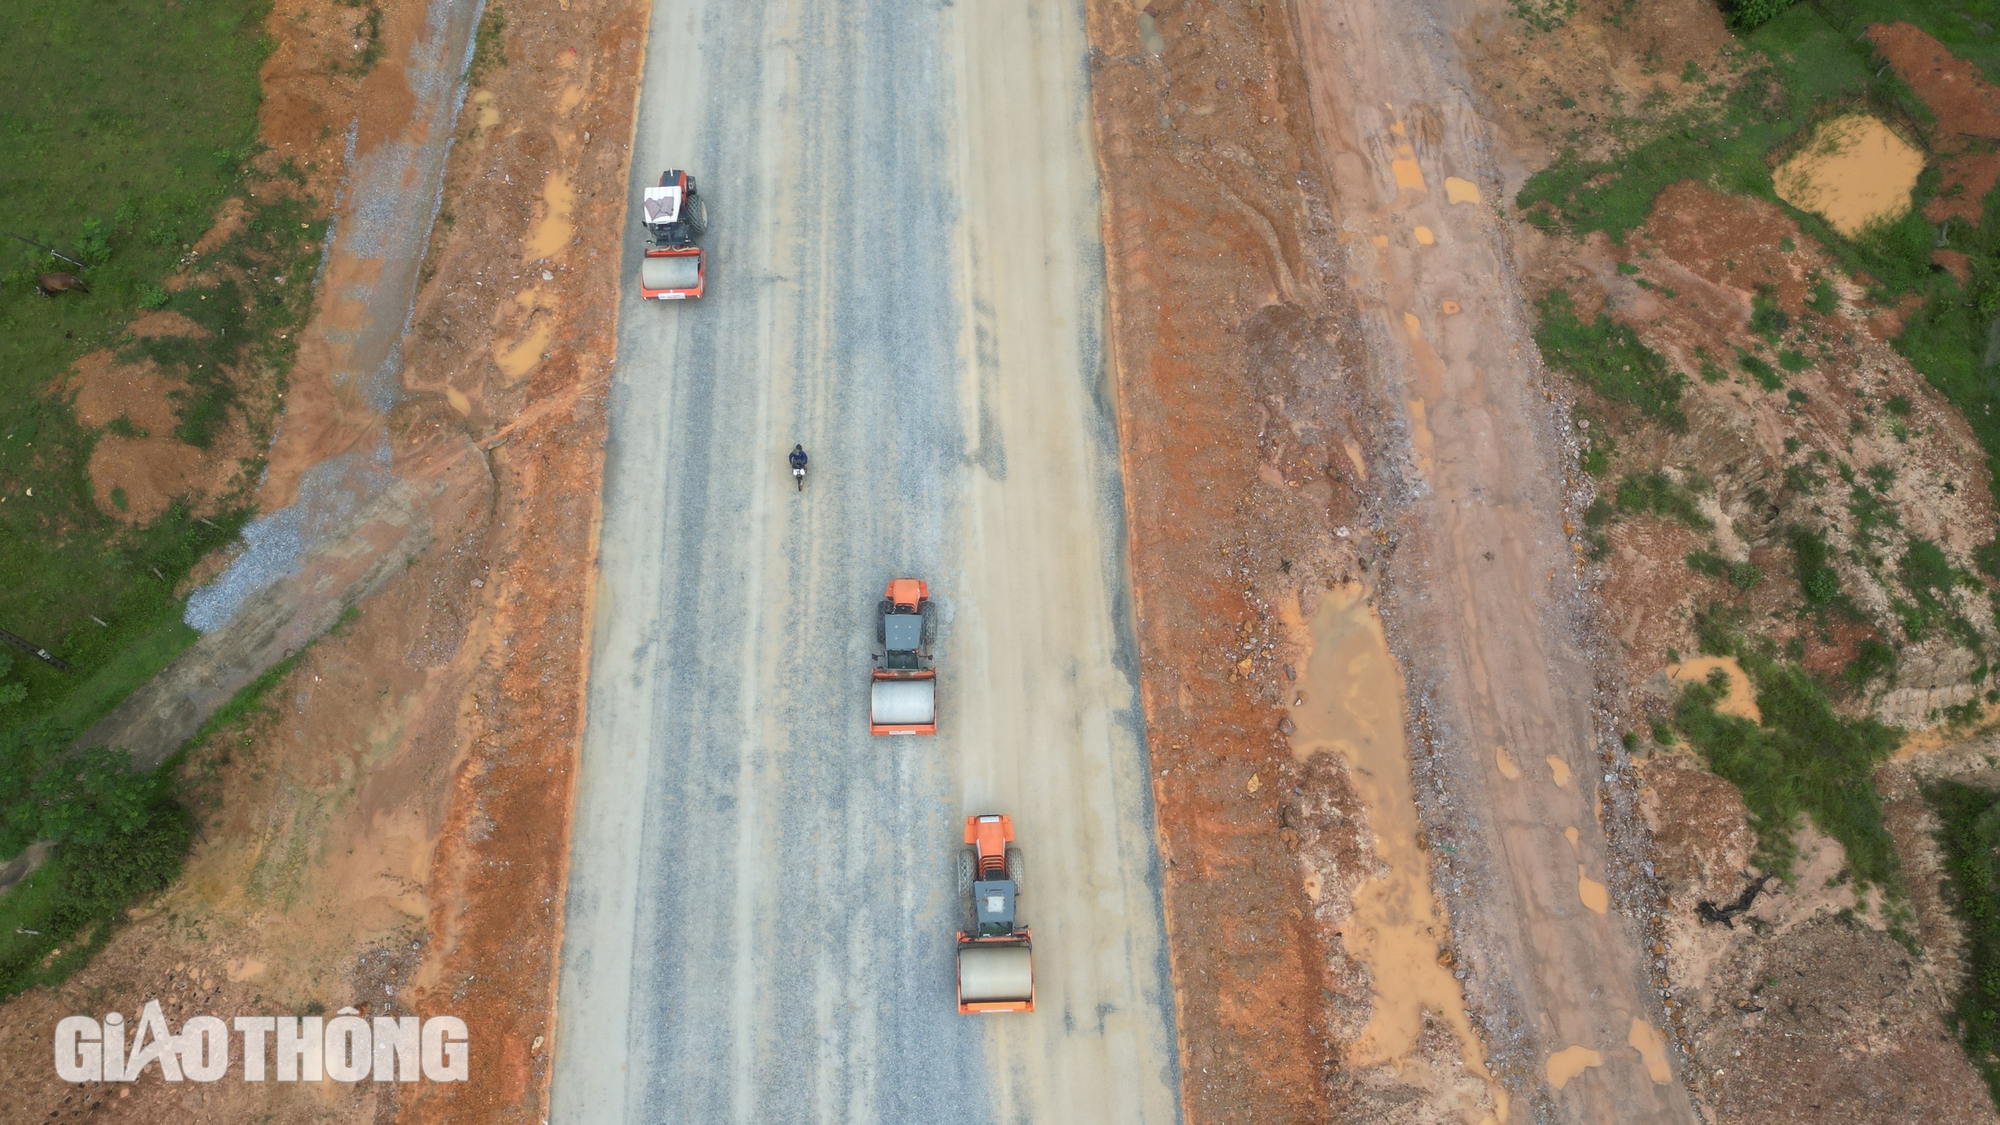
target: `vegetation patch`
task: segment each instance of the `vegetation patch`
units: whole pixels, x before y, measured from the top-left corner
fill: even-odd
[[[1794,555],[1796,576],[1807,604],[1818,607],[1828,606],[1841,600],[1842,592],[1838,573],[1830,564],[1830,553],[1825,539],[1820,533],[1800,528],[1793,528],[1788,536]]]
[[[1567,292],[1555,289],[1538,302],[1540,317],[1534,336],[1546,363],[1579,379],[1604,399],[1632,408],[1645,418],[1675,433],[1686,431],[1687,420],[1679,405],[1686,378],[1670,367],[1663,356],[1644,345],[1629,326],[1600,311],[1592,322],[1581,321]]]
[[[177,876],[194,832],[193,818],[176,798],[172,764],[144,774],[132,773],[126,752],[102,749],[66,755],[74,732],[46,720],[0,731],[0,799],[6,807],[0,819],[0,849],[13,856],[34,839],[54,844],[44,864],[0,898],[0,998],[64,979],[105,945],[132,899],[164,889]]]
[[[1859,886],[1897,886],[1898,859],[1892,841],[1883,824],[1881,802],[1872,781],[1873,769],[1899,746],[1901,733],[1870,718],[1846,719],[1835,713],[1826,694],[1805,670],[1756,653],[1739,653],[1737,658],[1756,686],[1761,725],[1714,709],[1729,691],[1724,673],[1685,689],[1674,711],[1674,724],[1717,774],[1739,787],[1758,835],[1758,863],[1788,879],[1796,849],[1791,839],[1802,814],[1843,846]]]
[[[1704,550],[1688,554],[1685,561],[1691,570],[1728,583],[1740,590],[1750,590],[1761,583],[1763,575],[1761,568],[1749,561],[1731,562],[1719,555]]]
[[[335,71],[353,77],[364,77],[379,61],[384,51],[381,36],[383,14],[378,5],[360,0],[340,0],[345,6],[363,10],[359,20],[351,30],[354,38],[352,59],[344,66],[336,65]]]
[[[1967,942],[1965,949],[1966,972],[1957,1003],[1957,1029],[1968,1054],[1985,1079],[1996,1101],[2000,1101],[2000,793],[1944,780],[1931,786],[1925,794],[1941,824],[1938,839],[1943,855],[1948,901],[1965,928]]]
[[[1638,514],[1649,514],[1671,519],[1695,530],[1711,530],[1713,525],[1699,510],[1693,490],[1676,482],[1662,470],[1628,473],[1619,482],[1615,493],[1617,506],[1621,511]]]
[[[475,46],[468,73],[468,85],[477,87],[491,70],[506,67],[503,35],[507,24],[504,10],[498,3],[488,3],[475,33]]]
[[[1615,115],[1600,126],[1617,146],[1605,159],[1585,159],[1570,149],[1527,181],[1515,200],[1529,221],[1582,234],[1601,230],[1618,243],[1645,221],[1659,192],[1686,178],[1728,192],[1762,198],[1783,207],[1853,277],[1867,282],[1869,302],[1886,307],[1913,295],[1921,300],[1893,344],[1968,420],[1989,458],[1989,471],[2000,485],[2000,390],[1989,333],[2000,312],[2000,192],[1989,194],[1981,223],[1931,224],[1921,212],[1939,188],[1935,170],[1920,177],[1908,212],[1846,237],[1818,215],[1786,205],[1776,194],[1769,157],[1808,136],[1816,123],[1831,113],[1863,111],[1920,133],[1932,115],[1858,33],[1875,22],[1904,21],[1916,25],[1983,70],[1989,82],[2000,78],[2000,39],[1989,30],[2000,9],[1988,0],[1912,0],[1842,0],[1838,3],[1798,4],[1782,0],[1720,0],[1746,51],[1731,56],[1730,69],[1669,110],[1647,113],[1643,104]],[[1775,344],[1791,321],[1768,292],[1753,297],[1752,328]],[[1839,308],[1832,282],[1820,277],[1809,292],[1808,307],[1825,316]],[[1933,266],[1932,253],[1942,247],[1968,256],[1967,282]],[[1782,382],[1770,363],[1753,356],[1741,363],[1765,390],[1780,390]],[[1804,355],[1779,352],[1782,367],[1800,371]],[[1682,80],[1709,78],[1697,69]]]

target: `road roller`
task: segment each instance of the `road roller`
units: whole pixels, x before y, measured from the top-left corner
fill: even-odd
[[[930,662],[930,648],[936,633],[936,611],[928,596],[928,583],[918,579],[900,578],[890,581],[877,609],[877,643],[883,647],[871,676],[870,731],[873,735],[932,735],[936,733],[936,673]]]
[[[645,300],[679,300],[703,297],[705,289],[705,254],[694,242],[708,227],[704,201],[699,195],[694,177],[680,169],[671,169],[662,174],[659,185],[643,189],[640,220],[651,238],[641,262],[641,293]]]
[[[1034,1011],[1035,999],[1031,930],[1017,924],[1016,907],[1022,881],[1023,865],[1020,849],[1012,845],[1014,835],[1010,817],[1001,813],[967,816],[964,837],[966,846],[958,857],[959,895],[969,897],[971,907],[970,930],[957,933],[958,1010],[962,1015]]]

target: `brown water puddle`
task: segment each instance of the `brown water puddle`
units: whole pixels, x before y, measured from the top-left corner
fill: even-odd
[[[1310,642],[1311,652],[1300,679],[1302,702],[1289,713],[1296,726],[1291,746],[1301,760],[1322,752],[1338,753],[1349,763],[1355,788],[1367,806],[1375,847],[1389,873],[1361,884],[1341,933],[1347,950],[1370,967],[1374,998],[1372,1015],[1348,1057],[1358,1068],[1386,1065],[1401,1071],[1408,1062],[1427,1010],[1453,1028],[1466,1069],[1486,1081],[1499,1121],[1507,1120],[1507,1096],[1485,1065],[1483,1044],[1469,1022],[1459,981],[1437,959],[1448,929],[1431,893],[1427,856],[1417,843],[1419,828],[1407,757],[1403,682],[1365,588],[1353,583],[1328,590],[1309,624],[1303,622],[1296,601],[1279,608],[1291,635]],[[1463,1106],[1468,1121],[1497,1119],[1474,1106]]]
[[[1580,1045],[1574,1045],[1551,1056],[1547,1061],[1546,1067],[1549,1084],[1556,1090],[1561,1090],[1573,1079],[1587,1069],[1602,1066],[1604,1061],[1602,1054],[1596,1050]]]
[[[559,171],[549,175],[545,183],[542,216],[527,239],[523,259],[530,262],[546,259],[560,263],[566,256],[566,250],[573,233],[572,215],[578,194]]]
[[[1775,171],[1776,194],[1789,205],[1820,214],[1843,235],[1852,237],[1874,222],[1897,218],[1909,208],[1911,193],[1924,166],[1924,154],[1876,118],[1865,114],[1851,114],[1821,122],[1807,143]]]
[[[1406,142],[1395,145],[1396,154],[1391,163],[1392,176],[1400,190],[1427,191],[1426,184],[1412,145]],[[1391,128],[1392,133],[1401,138],[1407,137],[1407,131],[1403,122],[1397,121]]]
[[[1635,1016],[1632,1020],[1628,1041],[1629,1045],[1640,1054],[1651,1081],[1659,1086],[1672,1082],[1672,1071],[1667,1059],[1665,1042],[1660,1033],[1644,1020]]]
[[[1677,684],[1693,684],[1705,682],[1712,672],[1720,669],[1729,679],[1728,695],[1715,707],[1718,712],[1761,723],[1761,713],[1756,703],[1754,691],[1747,675],[1734,657],[1700,657],[1668,666],[1666,673],[1671,681]]]

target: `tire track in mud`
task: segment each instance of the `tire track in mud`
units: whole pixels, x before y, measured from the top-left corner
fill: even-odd
[[[1341,209],[1363,326],[1383,393],[1402,402],[1419,489],[1396,521],[1407,535],[1384,598],[1384,620],[1409,676],[1419,801],[1434,840],[1453,850],[1437,857],[1436,885],[1449,908],[1474,1010],[1483,1020],[1495,1064],[1523,1109],[1544,1120],[1692,1121],[1684,1089],[1663,1074],[1651,1029],[1660,1022],[1645,982],[1638,925],[1598,896],[1618,877],[1603,822],[1629,816],[1631,795],[1593,721],[1587,607],[1564,517],[1566,456],[1559,412],[1550,406],[1517,288],[1504,225],[1488,206],[1501,180],[1448,27],[1470,13],[1450,4],[1391,5],[1350,0],[1304,0],[1296,8],[1318,126]]]

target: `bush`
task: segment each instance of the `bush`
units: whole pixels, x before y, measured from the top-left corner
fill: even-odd
[[[1994,1098],[2000,1102],[2000,794],[1947,780],[1931,786],[1926,795],[1942,826],[1937,837],[1943,853],[1948,903],[1966,928],[1966,970],[1957,1003],[1958,1028],[1968,1055],[1980,1069]]]
[[[1541,316],[1534,335],[1546,363],[1577,378],[1603,398],[1636,409],[1641,415],[1675,433],[1685,432],[1688,422],[1679,405],[1686,378],[1669,367],[1663,356],[1642,344],[1630,327],[1601,312],[1588,325],[1579,319],[1568,293],[1555,289],[1537,303]]]
[[[1795,574],[1800,584],[1806,601],[1812,606],[1824,606],[1835,602],[1841,594],[1838,572],[1830,565],[1828,547],[1821,534],[1794,527],[1789,536],[1795,559]]]
[[[1793,5],[1798,0],[1723,0],[1723,4],[1730,26],[1738,30],[1748,30],[1766,23]]]
[[[10,856],[32,839],[53,840],[54,848],[42,867],[0,899],[0,998],[64,977],[105,943],[135,899],[164,889],[177,877],[194,832],[193,816],[175,799],[171,767],[134,775],[127,752],[100,749],[64,756],[70,733],[42,723],[0,735],[0,766],[15,767],[40,759],[48,762],[25,786],[18,767],[0,774],[0,785],[10,790],[5,829]]]
[[[1855,657],[1843,672],[1843,678],[1850,686],[1861,688],[1877,676],[1893,670],[1897,663],[1897,655],[1894,649],[1875,637],[1866,637],[1858,643]]]
[[[1696,551],[1686,556],[1686,563],[1691,570],[1715,579],[1728,582],[1738,589],[1747,591],[1760,584],[1763,575],[1761,569],[1749,561],[1731,562],[1719,555],[1705,551]]]
[[[1739,364],[1748,373],[1752,375],[1763,390],[1773,392],[1782,389],[1783,385],[1782,379],[1770,365],[1759,357],[1746,353],[1739,353]]]
[[[1873,768],[1900,744],[1901,732],[1870,719],[1845,719],[1834,713],[1825,694],[1804,670],[1753,655],[1739,657],[1756,686],[1762,725],[1714,710],[1726,693],[1726,684],[1694,684],[1685,689],[1674,713],[1675,724],[1714,770],[1741,790],[1759,837],[1759,862],[1773,872],[1789,878],[1793,849],[1791,835],[1802,813],[1845,848],[1850,868],[1860,884],[1894,885],[1899,867],[1896,852],[1882,821],[1881,801],[1872,781]]]
[[[1618,484],[1615,495],[1617,506],[1627,512],[1650,514],[1672,519],[1696,530],[1710,530],[1713,525],[1698,509],[1694,496],[1689,490],[1678,485],[1664,472],[1656,470],[1646,473],[1628,473]]]

